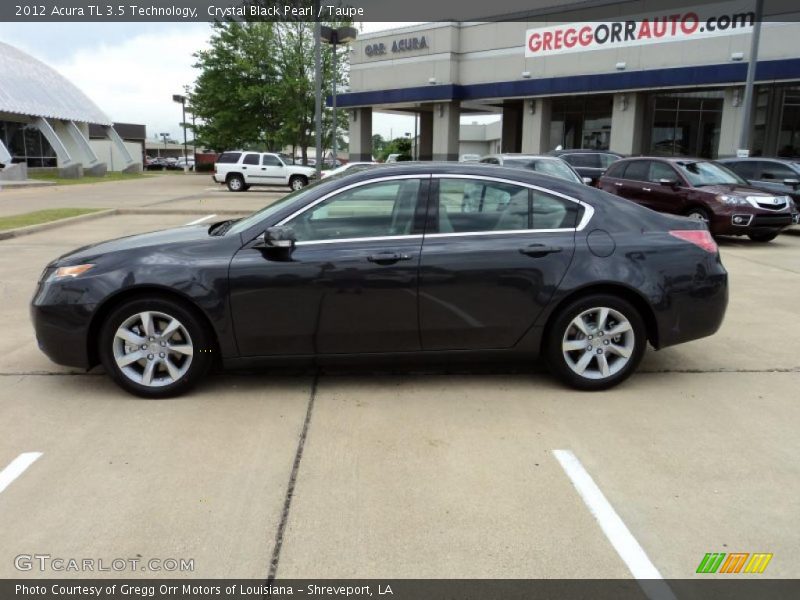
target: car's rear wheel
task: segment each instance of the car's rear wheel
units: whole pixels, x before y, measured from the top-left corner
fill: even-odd
[[[604,294],[594,294],[579,299],[564,308],[555,316],[545,341],[545,359],[552,373],[572,387],[584,390],[597,390],[609,388],[623,381],[636,369],[644,353],[647,339],[644,322],[637,309],[627,301],[615,296]]]
[[[207,326],[197,315],[182,304],[166,298],[139,298],[124,303],[112,311],[102,325],[99,340],[99,356],[104,367],[118,385],[127,391],[146,398],[161,398],[182,394],[194,385],[208,370],[212,361],[212,339]]]
[[[305,187],[308,183],[308,179],[303,176],[296,175],[291,177],[289,181],[289,185],[290,189],[295,190],[299,190]]]
[[[235,174],[230,176],[229,176],[226,183],[229,191],[234,192],[238,192],[245,191],[246,188],[245,184],[244,179],[241,175]]]
[[[752,241],[764,243],[769,242],[773,240],[778,236],[779,232],[777,231],[770,231],[766,232],[754,232],[747,235]]]

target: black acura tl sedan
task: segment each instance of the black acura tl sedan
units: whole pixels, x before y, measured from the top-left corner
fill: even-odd
[[[349,362],[364,359],[493,359],[527,361],[542,356],[556,377],[581,390],[605,389],[622,381],[636,369],[648,342],[657,349],[711,335],[720,327],[728,301],[727,273],[704,222],[657,213],[594,188],[531,172],[469,163],[398,163],[326,180],[293,193],[246,218],[136,235],[81,248],[50,263],[43,272],[31,308],[39,346],[54,362],[87,369],[101,363],[121,388],[144,397],[165,397],[186,391],[215,364],[252,368],[262,364]]]

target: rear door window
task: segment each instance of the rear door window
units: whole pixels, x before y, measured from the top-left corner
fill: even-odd
[[[624,172],[623,178],[626,179],[636,181],[647,181],[649,173],[650,161],[642,160],[638,160],[629,162]]]
[[[241,152],[225,152],[219,156],[216,163],[228,164],[233,163],[237,163],[239,160],[242,154]]]
[[[249,153],[244,156],[243,164],[248,165],[258,165],[260,161],[259,154]]]

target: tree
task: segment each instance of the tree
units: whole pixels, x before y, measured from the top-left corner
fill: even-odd
[[[372,136],[372,152],[374,156],[378,157],[383,155],[383,152],[388,142],[380,134],[376,134]]]
[[[307,148],[314,145],[315,129],[314,117],[315,101],[314,70],[314,23],[297,20],[277,22],[224,22],[215,24],[209,49],[195,54],[198,60],[195,66],[201,71],[189,100],[203,124],[197,126],[197,138],[216,151],[235,147],[276,150],[288,146],[301,151],[303,163],[307,163]],[[324,96],[328,95],[335,79],[340,90],[348,80],[347,61],[339,57],[337,73],[333,73],[332,47],[322,44],[322,87]],[[323,148],[332,146],[332,110],[323,108]],[[337,144],[341,149],[347,145],[343,138],[347,119],[345,111],[338,110]],[[334,28],[349,23],[337,21],[323,23]]]
[[[380,156],[380,160],[385,161],[390,154],[399,154],[398,161],[409,161],[413,157],[411,156],[412,144],[410,139],[405,137],[401,138],[396,138],[384,146],[384,148]]]
[[[254,148],[277,149],[279,142],[273,125],[279,113],[278,98],[273,94],[280,74],[265,50],[273,44],[275,37],[275,23],[229,23],[215,23],[209,49],[194,53],[197,60],[195,67],[201,71],[189,96],[189,101],[199,122],[196,128],[196,138],[205,145],[217,151],[235,148]]]

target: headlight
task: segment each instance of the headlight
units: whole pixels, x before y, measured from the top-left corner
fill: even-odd
[[[721,194],[723,195],[717,195],[716,199],[724,204],[731,206],[744,206],[749,205],[748,201],[742,197],[727,195]]]
[[[93,264],[81,264],[83,265],[78,265],[62,267],[57,268],[51,276],[53,280],[71,277],[72,278],[78,277],[88,271],[96,265]]]

